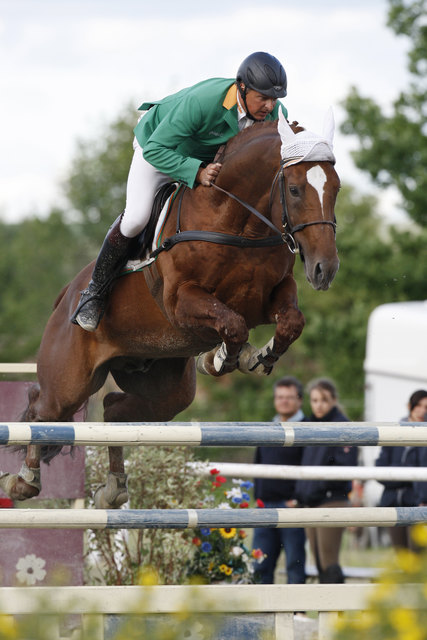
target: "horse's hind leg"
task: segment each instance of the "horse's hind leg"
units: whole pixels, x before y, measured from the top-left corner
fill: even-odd
[[[189,359],[166,359],[155,361],[145,374],[140,371],[130,373],[113,369],[112,374],[118,384],[125,392],[111,392],[104,399],[104,422],[125,422],[168,421],[191,404],[194,398],[195,390],[195,369],[193,357]],[[96,508],[118,508],[128,499],[127,484],[122,447],[109,447],[110,470],[106,484],[98,488],[94,497]]]
[[[123,447],[114,446],[116,447],[108,447],[110,470],[105,484],[99,486],[96,490],[93,497],[96,508],[105,509],[120,508],[124,503],[128,501],[127,474],[125,473],[124,462]]]
[[[30,445],[26,447],[26,457],[18,474],[13,474],[5,473],[0,476],[0,488],[13,500],[25,500],[37,496],[41,490],[40,469],[41,445]],[[38,384],[33,384],[29,391],[29,406],[20,421],[31,420],[28,416],[33,403],[37,400],[40,392],[40,388]]]
[[[41,445],[28,445],[27,450],[26,457],[18,474],[13,474],[5,473],[0,476],[0,488],[13,500],[19,501],[29,499],[37,496],[41,490],[40,471],[40,455]]]

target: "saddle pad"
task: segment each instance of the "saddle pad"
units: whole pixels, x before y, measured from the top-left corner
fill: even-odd
[[[145,255],[141,259],[133,260],[129,260],[123,268],[123,273],[128,273],[142,269],[153,261],[149,257],[149,253],[157,248],[161,243],[161,237],[164,225],[168,216],[171,203],[180,185],[177,183],[175,189],[167,199],[160,213],[155,229],[151,249],[146,251]]]

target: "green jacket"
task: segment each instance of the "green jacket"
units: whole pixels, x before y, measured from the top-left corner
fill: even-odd
[[[134,130],[135,135],[143,151],[144,158],[158,170],[176,180],[182,182],[190,187],[194,186],[196,175],[201,164],[212,162],[219,147],[239,132],[237,112],[237,89],[233,79],[212,78],[180,91],[159,101],[143,103],[138,110],[149,110],[140,120]],[[266,120],[274,120],[278,118],[278,109],[281,107],[286,117],[288,112],[279,101],[275,106],[273,112],[267,116]]]

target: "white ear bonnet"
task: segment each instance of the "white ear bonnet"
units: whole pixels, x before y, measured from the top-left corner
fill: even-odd
[[[303,161],[327,161],[335,163],[335,157],[333,153],[334,118],[331,106],[325,116],[322,136],[305,130],[298,133],[294,133],[280,109],[279,111],[278,126],[278,131],[281,138],[281,157],[285,167]]]

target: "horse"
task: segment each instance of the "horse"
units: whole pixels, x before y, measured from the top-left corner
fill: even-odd
[[[27,409],[20,419],[25,422],[65,422],[101,388],[110,372],[121,391],[108,393],[103,400],[105,423],[133,421],[169,421],[190,405],[195,396],[196,368],[206,375],[219,376],[238,370],[244,373],[269,374],[277,361],[300,335],[306,322],[298,306],[293,269],[297,252],[302,256],[307,281],[317,290],[328,290],[339,266],[336,245],[334,208],[339,186],[332,150],[333,124],[327,122],[323,138],[280,116],[279,121],[256,123],[229,140],[221,157],[222,168],[214,185],[185,189],[173,202],[163,230],[164,240],[144,269],[116,279],[103,317],[96,332],[87,332],[69,321],[81,295],[90,278],[94,263],[88,265],[60,292],[42,337],[37,362],[37,383],[30,389]],[[62,448],[33,444],[26,447],[26,456],[19,474],[4,474],[0,479],[0,486],[15,501],[37,496],[41,488],[40,460],[47,461]],[[106,483],[96,491],[95,502],[99,508],[118,508],[128,499],[123,448],[109,447],[109,473]],[[261,324],[275,324],[275,334],[261,350],[248,344],[249,330]]]

